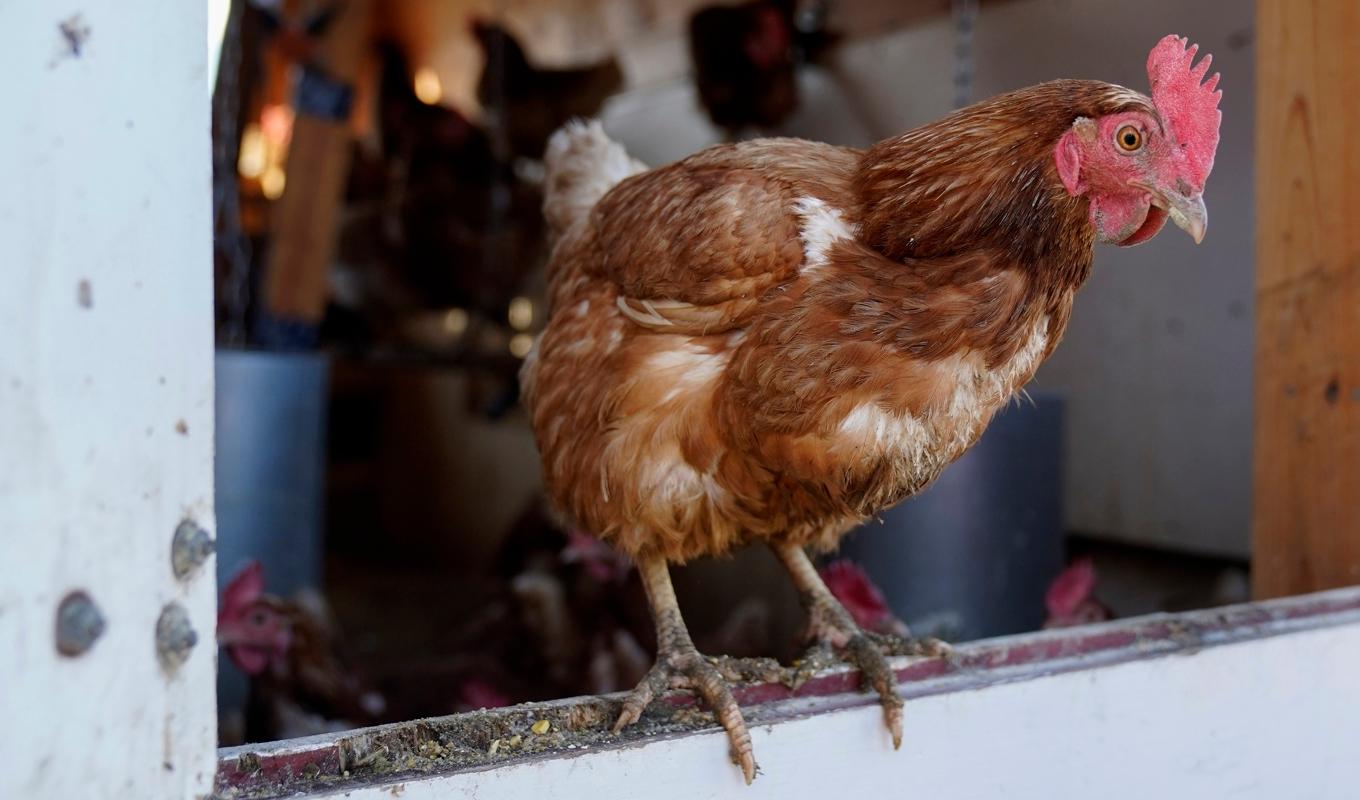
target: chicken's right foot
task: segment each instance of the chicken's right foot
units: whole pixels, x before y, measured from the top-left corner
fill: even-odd
[[[615,733],[638,720],[647,706],[657,697],[670,689],[686,689],[695,692],[713,711],[718,721],[728,734],[733,760],[741,769],[747,784],[754,780],[756,769],[751,738],[740,709],[720,671],[695,649],[682,619],[664,560],[640,557],[637,565],[652,608],[657,631],[658,651],[656,662],[640,682],[628,695],[613,729]]]
[[[747,784],[753,780],[756,768],[750,735],[739,707],[719,670],[692,647],[687,649],[659,655],[657,662],[627,697],[613,730],[617,733],[640,718],[643,711],[655,698],[670,689],[686,689],[694,692],[713,710],[718,721],[728,733],[734,761],[741,768]]]

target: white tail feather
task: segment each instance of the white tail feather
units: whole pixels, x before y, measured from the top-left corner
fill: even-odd
[[[544,212],[554,237],[558,236],[578,220],[584,218],[599,199],[611,188],[623,179],[646,170],[646,165],[630,157],[621,145],[609,138],[598,120],[574,120],[555,132],[549,140],[544,157],[546,171],[544,185]]]

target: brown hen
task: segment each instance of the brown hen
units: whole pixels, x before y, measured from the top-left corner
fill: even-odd
[[[901,744],[901,702],[886,657],[826,588],[804,549],[826,550],[865,518],[921,490],[977,439],[995,412],[1029,379],[1065,333],[1075,293],[1090,273],[1095,242],[1137,244],[1153,236],[1168,217],[1200,239],[1206,220],[1201,194],[1217,142],[1219,94],[1185,41],[1167,36],[1149,57],[1152,97],[1097,81],[1057,81],[995,97],[863,151],[792,139],[756,140],[714,147],[649,172],[593,124],[574,124],[555,135],[548,148],[545,213],[557,239],[549,270],[550,318],[521,376],[551,500],[565,517],[629,554],[638,565],[658,629],[658,662],[626,701],[615,729],[635,721],[653,698],[669,688],[693,688],[716,711],[748,783],[756,773],[749,733],[722,675],[696,651],[680,615],[666,566],[761,541],[772,547],[805,598],[812,638],[853,662],[881,697],[892,740]]]

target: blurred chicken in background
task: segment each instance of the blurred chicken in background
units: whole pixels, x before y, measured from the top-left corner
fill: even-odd
[[[825,0],[756,0],[735,6],[712,6],[699,10],[690,18],[689,45],[700,102],[715,125],[725,130],[729,138],[738,138],[754,129],[771,129],[783,123],[799,106],[797,71],[800,65],[819,62],[841,37],[827,28],[828,4]]]
[[[493,390],[494,399],[474,401],[495,416],[516,404],[515,376],[520,352],[506,345],[524,328],[508,325],[510,304],[532,293],[532,276],[547,256],[540,190],[533,167],[551,130],[572,117],[596,113],[607,97],[622,86],[622,75],[614,58],[582,69],[538,69],[530,63],[522,47],[506,28],[478,19],[470,25],[486,57],[478,92],[487,114],[480,123],[415,88],[415,71],[402,47],[389,42],[378,46],[377,137],[355,147],[337,263],[331,274],[333,302],[326,321],[325,337],[359,353],[376,348],[436,354],[496,371],[506,390]]]
[[[763,0],[757,0],[737,6],[716,6],[700,9],[690,20],[689,41],[699,99],[713,123],[734,138],[748,128],[771,128],[783,121],[798,105],[793,25],[786,4]]]
[[[541,193],[535,186],[514,176],[509,164],[498,163],[486,131],[452,108],[422,102],[414,92],[409,63],[398,47],[380,46],[378,117],[381,146],[375,150],[357,147],[348,189],[346,223],[341,234],[340,261],[334,280],[336,300],[352,320],[362,320],[364,329],[342,337],[355,345],[378,343],[433,344],[411,337],[409,323],[424,311],[454,307],[472,311],[471,318],[501,322],[511,299],[522,291],[526,276],[542,259]]]
[[[1094,597],[1097,575],[1093,560],[1087,556],[1075,560],[1061,573],[1056,577],[1047,590],[1045,601],[1047,616],[1043,628],[1069,627],[1104,621],[1114,618],[1111,610]]]
[[[267,741],[349,729],[381,721],[387,705],[382,696],[368,687],[345,652],[339,630],[323,598],[314,592],[301,593],[289,600],[265,593],[264,568],[256,561],[243,568],[225,587],[219,609],[216,639],[236,667],[251,679],[245,715],[244,738],[246,742]]]
[[[649,668],[653,644],[647,618],[635,612],[642,589],[627,558],[598,540],[574,529],[564,535],[548,525],[534,507],[506,540],[502,565],[526,638],[518,644],[524,671],[550,686],[545,697],[611,693],[630,686]]]
[[[882,593],[860,566],[848,559],[841,559],[822,566],[818,571],[829,590],[842,604],[862,629],[869,632],[897,636],[905,638],[911,635],[907,625],[895,616]]]
[[[489,115],[495,115],[498,124],[503,125],[511,156],[537,160],[542,158],[548,137],[559,127],[572,118],[593,116],[608,98],[622,88],[623,76],[616,59],[612,58],[591,66],[574,69],[541,69],[531,64],[521,44],[505,27],[489,20],[476,19],[470,25],[485,54],[486,66],[478,86],[478,99]]]

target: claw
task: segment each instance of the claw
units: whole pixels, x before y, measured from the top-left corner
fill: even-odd
[[[902,734],[903,700],[897,691],[896,676],[879,646],[867,635],[861,632],[852,636],[844,649],[845,658],[860,668],[863,682],[878,693],[883,707],[885,723],[891,735],[895,749],[900,749]]]
[[[900,749],[902,738],[902,699],[898,693],[896,675],[887,662],[883,647],[893,647],[891,642],[863,631],[829,588],[804,550],[795,544],[783,543],[772,545],[777,557],[781,560],[800,592],[803,603],[808,612],[808,637],[814,642],[808,660],[829,648],[860,669],[862,684],[878,692],[883,709],[885,724],[889,731],[895,749]],[[797,682],[809,664],[803,663],[795,673],[792,679]]]
[[[923,655],[938,658],[949,658],[953,656],[954,651],[952,645],[945,641],[934,637],[927,637],[918,641]]]
[[[633,690],[625,700],[620,714],[613,727],[613,731],[616,735],[625,727],[638,721],[642,713],[660,691],[666,687],[667,676],[658,663],[652,667],[642,680]]]
[[[698,691],[715,713],[722,727],[728,732],[734,762],[738,764],[748,785],[754,780],[756,768],[750,736],[739,707],[726,684],[714,670],[699,677]]]
[[[612,729],[613,734],[621,733],[622,729],[638,721],[641,715],[641,709],[645,707],[650,700],[637,704],[633,702],[633,694],[626,700],[622,710]]]
[[[625,700],[620,714],[613,727],[613,732],[617,734],[625,727],[639,720],[644,709],[666,688],[688,689],[695,692],[713,711],[718,721],[728,734],[733,762],[739,766],[748,786],[754,780],[757,770],[751,739],[739,707],[718,668],[693,651],[679,656],[661,657]]]
[[[745,752],[740,752],[735,749],[731,750],[731,761],[741,769],[745,782],[748,786],[752,784],[757,770],[752,751],[748,748]]]

